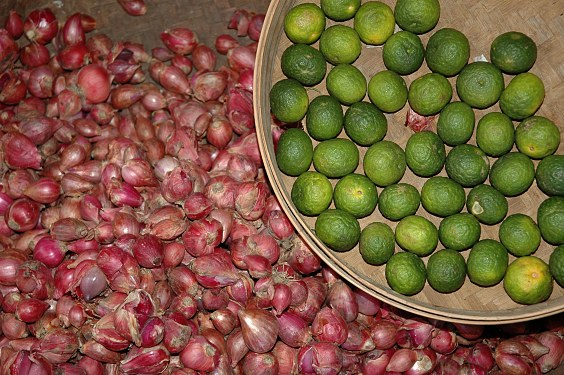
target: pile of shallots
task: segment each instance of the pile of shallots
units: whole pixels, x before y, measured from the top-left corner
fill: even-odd
[[[344,282],[313,253],[297,235],[265,180],[254,125],[252,102],[254,58],[264,15],[237,10],[227,26],[233,33],[218,36],[213,49],[199,42],[196,32],[182,26],[161,32],[162,46],[148,51],[140,44],[115,40],[96,32],[96,19],[78,12],[61,21],[47,7],[22,15],[10,11],[0,32],[0,374],[8,374],[307,374],[539,374],[560,366],[564,354],[563,327],[558,318],[494,328],[431,321],[394,309]],[[227,55],[227,65],[218,67],[216,53]]]

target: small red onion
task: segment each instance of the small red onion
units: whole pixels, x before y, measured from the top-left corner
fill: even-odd
[[[247,36],[248,29],[249,25],[250,15],[248,11],[244,9],[236,9],[233,13],[230,20],[228,24],[228,28],[231,29],[237,30],[237,36]]]
[[[278,336],[282,342],[294,348],[299,348],[310,343],[313,340],[310,328],[306,322],[301,317],[294,313],[289,311],[285,311],[277,317],[279,328]]]
[[[188,343],[190,339],[192,334],[192,330],[189,326],[169,317],[165,317],[164,320],[165,327],[164,332],[163,344],[171,354],[177,354],[181,352],[185,348]]]
[[[188,253],[196,257],[212,253],[215,247],[219,245],[222,238],[222,232],[223,228],[220,222],[214,219],[209,219],[205,218],[191,222],[182,236],[182,239]]]
[[[264,353],[270,351],[274,346],[278,337],[279,325],[277,319],[269,311],[260,309],[253,309],[252,308],[239,310],[238,315],[241,325],[242,332],[245,343],[249,349],[257,353]]]
[[[107,282],[106,278],[104,274],[98,266],[94,265],[88,269],[82,277],[80,281],[80,289],[86,301],[90,301],[94,298],[100,295],[107,287]]]
[[[554,332],[548,331],[540,333],[535,336],[538,341],[549,349],[549,352],[538,358],[537,363],[539,365],[542,372],[545,373],[557,368],[558,368],[564,359],[564,339]]]
[[[59,328],[47,333],[40,341],[38,350],[44,358],[45,357],[50,363],[59,364],[67,362],[74,356],[78,350],[79,343],[77,335],[73,331],[66,329]]]
[[[31,68],[36,68],[42,66],[46,68],[51,70],[47,65],[51,57],[49,49],[45,46],[41,44],[34,43],[30,43],[22,48],[20,52],[20,60],[26,67]],[[30,77],[27,85],[32,84],[33,80],[31,76]],[[41,98],[51,97],[50,96],[44,96]]]
[[[93,340],[90,340],[83,343],[80,348],[80,352],[89,357],[99,362],[106,363],[117,363],[120,361],[121,357],[120,353],[106,349],[103,345]]]
[[[370,316],[376,315],[378,312],[382,303],[382,302],[375,297],[360,289],[355,289],[354,292],[356,300],[358,307],[359,313]]]
[[[72,45],[84,43],[86,42],[85,32],[82,25],[82,17],[80,13],[74,13],[66,19],[62,29],[62,38],[66,46],[67,45]]]
[[[263,14],[254,14],[250,19],[248,29],[248,35],[251,40],[258,41],[261,33],[265,17],[265,15]]]
[[[312,366],[316,374],[332,375],[336,375],[340,373],[343,363],[343,356],[340,348],[330,343],[320,342],[312,344]]]
[[[210,314],[210,318],[214,326],[218,331],[224,335],[227,335],[233,331],[238,323],[237,316],[230,310],[226,308],[217,309]]]
[[[405,348],[422,349],[428,346],[431,341],[434,329],[432,325],[421,319],[408,319],[399,327],[396,336],[397,343],[400,347]]]
[[[16,317],[15,313],[3,313],[0,319],[1,323],[0,327],[5,337],[11,340],[21,339],[27,337],[29,334],[26,323]]]
[[[8,33],[12,38],[16,40],[23,35],[24,27],[23,19],[15,10],[11,9],[9,12],[7,17],[5,21],[4,27]]]
[[[25,232],[35,228],[39,220],[40,208],[39,204],[27,198],[21,198],[13,202],[6,213],[5,216],[8,227],[17,232]]]
[[[260,353],[250,352],[243,358],[242,365],[243,373],[248,374],[254,373],[258,374],[271,375],[279,375],[278,366],[278,361],[275,355],[271,353]]]
[[[49,8],[42,8],[31,11],[24,20],[23,29],[26,36],[30,41],[42,44],[46,44],[52,40],[56,35],[58,31],[58,22],[55,15],[53,13]]]
[[[241,71],[244,69],[249,69],[254,70],[255,62],[255,53],[250,47],[246,46],[237,46],[227,51],[227,57],[229,66],[236,71]]]
[[[83,42],[79,44],[71,45],[67,46],[58,52],[57,60],[63,69],[68,70],[76,70],[86,65],[90,59],[89,50]]]
[[[232,285],[239,280],[239,275],[231,263],[225,256],[216,253],[203,255],[193,260],[190,267],[195,274],[199,284],[206,288],[224,287],[225,286]]]
[[[192,60],[195,68],[200,71],[205,70],[211,71],[215,70],[216,64],[216,56],[211,48],[204,44],[198,44],[192,52]]]
[[[288,262],[293,269],[302,274],[305,275],[313,274],[314,273],[321,269],[321,260],[299,237],[295,237],[291,250],[291,254]]]
[[[214,347],[204,336],[198,335],[194,335],[190,340],[184,349],[180,354],[181,362],[187,367],[191,369],[204,372],[208,372],[212,370],[217,366],[219,359],[219,353],[216,347]]]
[[[222,34],[218,36],[217,36],[215,40],[214,45],[218,53],[225,55],[229,52],[228,51],[238,46],[239,46],[239,42],[232,36],[228,34]]]
[[[184,55],[192,53],[198,44],[198,38],[196,34],[191,30],[187,28],[181,27],[177,27],[179,28],[168,29],[161,33],[160,37],[165,46],[175,53],[179,54]]]
[[[126,13],[132,16],[141,16],[145,14],[146,14],[147,10],[146,4],[145,4],[144,0],[117,0],[119,4]]]
[[[392,321],[386,320],[381,320],[376,322],[371,328],[371,335],[377,349],[383,350],[392,348],[396,343],[396,335],[398,328]]]
[[[214,288],[216,289],[203,289],[201,299],[202,307],[206,310],[213,311],[227,307],[229,299],[227,292],[223,289]]]
[[[193,63],[191,58],[185,55],[175,54],[174,54],[171,59],[171,65],[175,66],[181,70],[187,75],[191,74],[193,67]]]
[[[17,318],[26,323],[33,323],[40,319],[41,317],[49,307],[49,305],[47,302],[34,298],[24,298],[17,304],[15,313]]]
[[[317,314],[313,321],[311,326],[313,335],[317,341],[333,343],[337,345],[341,345],[346,341],[348,333],[347,324],[341,315],[335,310],[329,307],[323,307]]]
[[[54,280],[51,271],[41,262],[33,260],[28,260],[19,266],[17,273],[16,285],[21,292],[26,294],[27,296],[43,300],[52,297],[54,288]]]
[[[438,353],[443,354],[449,354],[455,351],[458,345],[456,334],[453,332],[442,328],[440,329],[435,329],[433,336],[429,345],[429,347]]]
[[[4,160],[9,167],[14,168],[24,168],[40,169],[41,163],[41,157],[37,148],[31,141],[29,138],[22,134],[17,132],[10,133],[6,133],[1,140],[5,153]]]
[[[435,352],[428,348],[423,349],[414,349],[417,359],[413,366],[406,371],[405,370],[405,374],[410,375],[422,375],[430,373],[434,369],[436,365],[437,359]]]
[[[79,71],[77,85],[81,90],[88,103],[95,104],[100,103],[106,100],[110,93],[110,78],[106,69],[99,65],[91,64],[84,67]]]

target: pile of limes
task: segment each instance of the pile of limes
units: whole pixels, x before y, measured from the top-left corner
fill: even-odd
[[[301,3],[291,8],[284,18],[284,32],[292,43],[281,56],[281,68],[286,78],[275,83],[270,91],[270,110],[279,121],[300,124],[287,128],[276,145],[276,161],[283,174],[295,177],[290,197],[300,214],[317,217],[314,232],[332,251],[345,252],[357,247],[364,261],[375,266],[385,265],[385,277],[390,287],[399,294],[414,295],[421,291],[426,283],[439,292],[450,293],[459,289],[467,279],[482,288],[502,283],[507,293],[518,304],[535,304],[550,298],[554,279],[564,287],[564,155],[555,154],[560,144],[560,130],[551,120],[536,114],[544,99],[545,93],[542,79],[529,71],[537,59],[537,46],[529,36],[513,30],[500,35],[491,42],[490,61],[469,62],[471,45],[464,33],[453,28],[435,30],[424,47],[420,35],[433,31],[439,20],[440,5],[438,0],[397,0],[394,9],[381,1],[339,0],[322,0],[317,3]],[[436,132],[425,130],[412,133],[404,149],[387,136],[389,114],[402,109],[407,105],[420,116],[437,116]],[[527,191],[535,181],[545,197],[539,207],[536,219],[521,213],[508,215],[509,200]],[[369,45],[382,47],[382,57],[385,69],[368,77],[355,63],[361,54],[370,54]],[[547,262],[534,255],[543,240],[555,248]],[[403,180],[407,168],[424,181],[420,190]],[[499,225],[498,239],[482,238],[482,226]],[[415,77],[409,87],[403,77],[419,71],[425,61],[430,72]],[[489,112],[476,122],[475,109],[488,109],[497,103],[502,112]],[[383,218],[361,227],[359,219],[371,216],[377,209]],[[420,208],[441,219],[439,227],[419,213]],[[395,232],[389,223],[395,221]],[[474,135],[475,144],[468,143]]]

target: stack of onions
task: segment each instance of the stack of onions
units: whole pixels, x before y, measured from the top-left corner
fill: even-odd
[[[490,373],[525,374],[546,372],[561,365],[564,351],[563,330],[557,319],[492,329],[433,321],[403,313],[350,286],[324,264],[298,236],[266,182],[253,125],[252,82],[256,45],[265,16],[238,9],[228,24],[237,37],[225,33],[216,38],[214,49],[200,43],[196,32],[181,26],[161,32],[162,46],[147,51],[140,44],[113,40],[95,32],[95,19],[78,12],[61,21],[46,7],[23,16],[11,11],[0,34],[0,309],[0,373],[5,374],[304,374],[481,374]],[[227,65],[217,66],[216,52],[227,55]],[[144,2],[119,1],[127,8]]]

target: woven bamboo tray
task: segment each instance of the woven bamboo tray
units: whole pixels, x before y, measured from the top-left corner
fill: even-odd
[[[300,215],[291,202],[290,193],[294,179],[281,173],[276,164],[271,130],[272,124],[269,106],[269,90],[276,81],[285,78],[280,67],[280,55],[291,43],[283,33],[283,17],[291,7],[306,1],[290,0],[273,0],[270,4],[258,49],[254,87],[254,102],[258,136],[266,171],[276,194],[290,219],[306,241],[324,261],[350,282],[387,303],[422,316],[463,323],[492,324],[522,322],[555,314],[564,311],[564,290],[555,283],[554,291],[546,302],[528,306],[515,303],[506,294],[501,283],[494,287],[482,288],[472,284],[467,278],[463,287],[454,293],[442,294],[435,291],[428,285],[417,295],[408,297],[395,293],[386,283],[383,266],[370,266],[363,261],[357,248],[345,253],[333,252],[317,239],[313,230],[315,219]],[[497,35],[510,30],[521,31],[532,37],[538,45],[538,59],[531,71],[543,80],[546,90],[546,98],[538,114],[552,119],[564,133],[561,111],[564,100],[564,73],[562,59],[564,48],[564,27],[562,21],[562,1],[542,0],[533,2],[514,0],[486,0],[471,2],[460,0],[442,0],[441,17],[434,31],[444,27],[452,27],[464,32],[471,44],[470,60],[482,55],[489,59],[489,45]],[[518,197],[509,198],[509,215],[518,212],[529,215],[536,220],[537,207],[546,197],[534,184],[528,192]],[[368,79],[378,71],[385,69],[381,57],[382,48],[364,45],[361,57],[354,63]],[[394,141],[403,148],[412,132],[404,126],[408,105],[395,114],[388,114],[388,132],[385,139]],[[384,221],[394,229],[396,224],[383,218],[377,210],[369,217],[360,220],[361,228],[374,221]],[[547,262],[553,247],[543,242],[535,254]],[[401,181],[410,183],[420,189],[424,181],[408,171]],[[497,238],[498,226],[482,226],[482,238]],[[420,70],[405,78],[408,85],[416,78],[429,71],[424,63]],[[309,91],[310,99],[327,91],[322,83]],[[428,218],[438,226],[440,220],[420,208],[417,213]],[[486,110],[476,110],[476,121],[489,111],[500,111],[496,105]],[[424,46],[433,31],[421,36]],[[564,154],[564,142],[561,143],[558,154]],[[395,1],[382,0],[393,8]],[[360,147],[361,161],[365,148]],[[363,173],[361,164],[356,172]],[[453,100],[458,100],[454,89]],[[456,79],[450,78],[453,87]],[[469,251],[461,252],[466,257]],[[327,26],[335,23],[329,20]],[[507,83],[511,77],[505,76]],[[470,143],[476,143],[473,137]],[[443,169],[440,175],[446,175]]]

